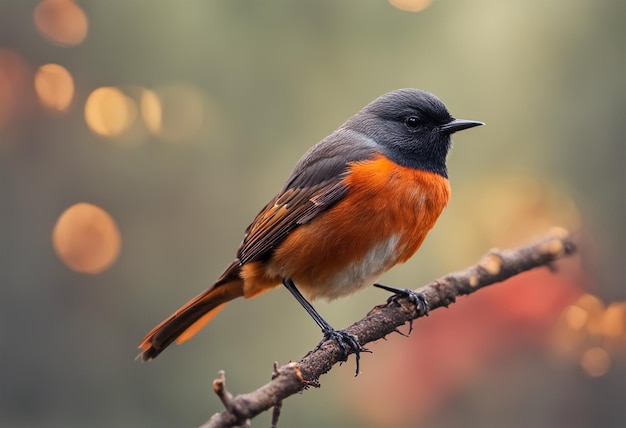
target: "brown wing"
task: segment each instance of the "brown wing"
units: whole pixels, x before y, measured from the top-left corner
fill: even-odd
[[[282,191],[259,213],[248,229],[238,252],[238,258],[241,264],[263,259],[269,257],[273,248],[280,244],[293,229],[312,220],[316,216],[336,203],[346,195],[348,189],[343,181],[352,163],[371,158],[377,150],[377,145],[363,134],[342,127],[309,150],[297,163]]]
[[[335,179],[307,187],[299,188],[289,188],[274,198],[257,216],[248,229],[245,237],[238,251],[238,258],[241,264],[262,259],[268,256],[273,248],[280,244],[293,229],[312,220],[315,216],[343,198],[347,191],[347,186],[342,182],[343,174]]]

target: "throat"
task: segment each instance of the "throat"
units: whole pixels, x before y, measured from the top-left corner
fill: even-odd
[[[409,150],[398,149],[390,150],[384,155],[397,164],[407,168],[434,173],[444,178],[448,178],[447,168],[446,164],[447,148],[439,148],[435,147],[428,150],[420,150],[416,148]]]

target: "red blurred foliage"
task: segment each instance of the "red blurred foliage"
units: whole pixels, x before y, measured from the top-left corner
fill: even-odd
[[[23,57],[17,53],[9,50],[0,48],[0,129],[7,128],[29,116],[37,106],[32,83],[34,74],[32,69]]]
[[[437,410],[450,397],[477,378],[495,362],[531,345],[542,346],[547,344],[561,311],[583,293],[585,281],[579,274],[558,273],[542,268],[521,274],[505,282],[474,293],[468,299],[462,298],[448,309],[434,311],[429,317],[415,322],[415,331],[409,339],[395,338],[378,346],[373,345],[374,355],[365,362],[361,386],[352,397],[360,403],[366,420],[388,426],[400,426]],[[386,390],[386,394],[371,394],[382,387]]]

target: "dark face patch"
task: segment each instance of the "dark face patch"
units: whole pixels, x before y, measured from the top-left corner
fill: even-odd
[[[358,113],[346,123],[346,127],[364,134],[375,141],[385,155],[399,164],[417,169],[421,169],[437,173],[446,177],[447,173],[445,161],[451,142],[449,134],[441,131],[440,127],[454,120],[443,103],[433,95],[427,92],[415,89],[401,89],[384,95],[375,100]]]

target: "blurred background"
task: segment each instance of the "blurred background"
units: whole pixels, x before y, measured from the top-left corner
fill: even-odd
[[[417,256],[383,277],[385,283],[412,288],[476,262],[489,248],[515,246],[544,234],[555,224],[572,230],[581,244],[581,254],[560,264],[557,273],[539,269],[477,293],[416,323],[410,339],[394,334],[363,356],[361,376],[353,378],[354,358],[321,379],[322,387],[291,398],[284,405],[280,426],[409,427],[618,427],[626,418],[623,394],[626,383],[626,263],[625,132],[626,104],[626,3],[608,0],[546,1],[319,0],[314,2],[221,0],[141,1],[2,0],[0,8],[0,423],[4,427],[197,427],[222,407],[210,384],[223,368],[231,392],[247,392],[270,380],[273,361],[297,360],[317,343],[321,332],[283,288],[253,300],[233,302],[201,333],[181,347],[174,346],[149,365],[136,361],[138,343],[149,329],[211,283],[231,261],[247,224],[281,185],[300,155],[376,96],[400,87],[420,87],[439,95],[455,117],[485,121],[488,125],[459,135],[449,160],[453,199]],[[389,296],[373,288],[348,299],[315,305],[335,327],[347,326]],[[254,420],[254,426],[269,426],[269,414]]]

